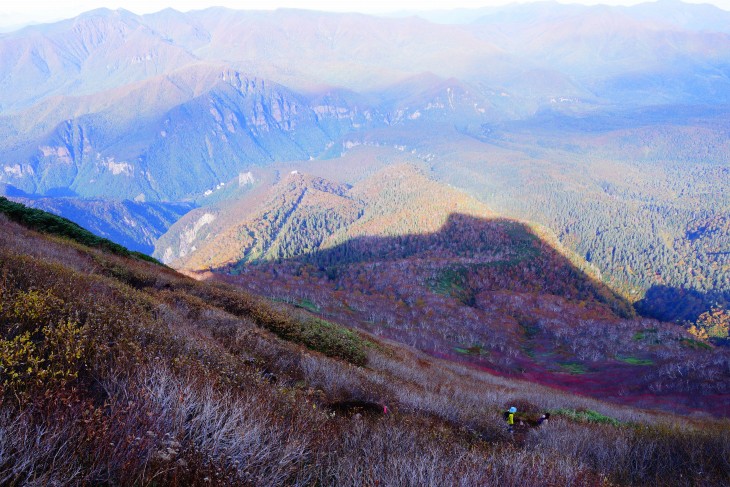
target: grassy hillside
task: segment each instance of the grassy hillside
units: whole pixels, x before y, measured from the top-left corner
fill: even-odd
[[[537,479],[552,485],[652,484],[717,485],[727,480],[730,430],[726,420],[684,418],[615,406],[437,360],[400,345],[312,317],[309,313],[265,300],[225,285],[198,282],[159,266],[28,229],[0,216],[0,482],[4,485],[154,484],[167,485],[525,485]],[[500,412],[511,405],[518,406],[518,425],[513,435],[506,433]],[[541,411],[554,413],[548,425],[538,428],[529,426]]]

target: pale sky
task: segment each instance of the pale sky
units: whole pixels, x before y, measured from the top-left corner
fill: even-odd
[[[47,22],[74,17],[83,12],[102,7],[113,9],[122,8],[140,14],[155,12],[170,7],[180,11],[186,11],[206,8],[212,6],[223,6],[231,8],[249,10],[266,10],[280,8],[296,8],[340,12],[384,13],[407,10],[433,10],[457,8],[475,8],[500,5],[511,3],[519,3],[512,0],[369,0],[363,1],[331,0],[150,0],[88,0],[70,1],[48,0],[0,0],[0,29],[35,22]],[[559,0],[564,3],[627,5],[641,3],[641,0]],[[730,0],[687,0],[693,3],[711,3],[726,10],[730,10]]]

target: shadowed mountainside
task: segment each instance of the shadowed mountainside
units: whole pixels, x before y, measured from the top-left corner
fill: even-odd
[[[205,262],[206,277],[237,284],[260,294],[287,301],[329,319],[352,323],[365,330],[415,346],[436,355],[551,384],[614,401],[681,410],[706,409],[719,412],[727,408],[724,364],[712,347],[696,341],[678,326],[634,317],[632,305],[575,266],[581,261],[548,243],[549,236],[516,221],[478,216],[480,207],[476,204],[474,214],[454,214],[438,202],[449,200],[450,191],[417,176],[415,169],[406,166],[384,170],[348,189],[303,175],[288,175],[257,208],[249,211],[245,225],[233,224],[229,232],[202,242],[187,263]],[[408,233],[407,228],[424,228],[422,215],[429,214],[433,232]],[[401,184],[408,184],[409,192],[393,190]],[[393,201],[382,197],[389,194],[403,198]],[[468,208],[469,200],[464,197],[460,204]],[[680,382],[676,374],[689,374]],[[673,370],[681,362],[681,373]],[[351,210],[356,202],[361,210]]]
[[[730,292],[701,293],[695,290],[678,288],[667,286],[652,286],[647,292],[644,298],[636,303],[636,309],[642,314],[662,320],[683,320],[689,322],[695,322],[701,314],[707,311],[707,303],[711,302],[720,307],[726,309],[730,308]]]
[[[14,201],[58,215],[62,215],[97,234],[135,251],[152,254],[154,250],[154,245],[158,238],[168,230],[171,225],[192,209],[195,205],[188,203],[143,203],[131,201],[91,200],[64,197],[35,199],[19,197],[13,197]]]

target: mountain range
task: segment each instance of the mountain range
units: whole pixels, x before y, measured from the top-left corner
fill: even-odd
[[[660,7],[609,8],[532,4],[500,10],[465,24],[439,25],[416,17],[385,19],[353,14],[330,14],[304,11],[246,12],[214,8],[185,14],[172,10],[141,16],[125,11],[96,10],[57,24],[34,26],[0,36],[0,105],[2,182],[35,196],[62,190],[77,196],[164,201],[188,199],[236,176],[240,170],[277,161],[319,158],[348,134],[396,126],[422,133],[435,130],[422,124],[437,121],[477,135],[485,123],[528,119],[546,110],[580,116],[652,105],[716,105],[728,103],[730,34],[717,26],[727,11],[664,2]]]
[[[438,236],[456,218],[458,228],[483,227],[483,220],[512,222],[517,235],[536,234],[596,286],[594,295],[611,320],[630,319],[634,314],[689,325],[713,309],[725,310],[730,302],[730,144],[730,13],[715,7],[666,1],[629,7],[583,6],[545,2],[457,12],[381,17],[296,10],[244,11],[216,8],[184,13],[170,9],[147,15],[101,9],[59,23],[31,26],[0,36],[0,192],[20,202],[67,216],[102,235],[189,272],[214,271],[207,277],[224,279],[259,270],[248,286],[291,300],[278,288],[270,262],[287,268],[311,265],[318,271],[299,284],[325,293],[342,291],[341,286],[314,280],[354,272],[350,242],[428,235]],[[455,289],[451,304],[467,313],[483,290],[482,272],[448,260],[415,292],[445,296],[441,285]],[[531,289],[524,274],[516,283],[501,282],[505,292]],[[544,277],[555,261],[550,259],[533,264]],[[449,338],[446,350],[474,346]],[[569,288],[546,293],[571,301]],[[382,274],[397,288],[396,272]],[[406,268],[414,263],[402,254]]]
[[[553,2],[375,16],[294,10],[247,11],[213,8],[183,13],[170,9],[147,15],[101,8],[68,20],[0,34],[0,485],[675,485],[725,485],[728,473],[730,385],[730,12],[711,6],[665,0],[628,7],[566,5]]]

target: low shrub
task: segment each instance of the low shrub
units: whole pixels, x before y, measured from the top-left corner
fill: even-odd
[[[578,362],[560,362],[559,365],[565,372],[576,375],[586,374],[588,371],[587,367],[583,364]]]
[[[339,325],[317,318],[294,313],[275,308],[272,303],[246,293],[220,285],[197,286],[189,287],[188,292],[202,299],[210,305],[218,307],[236,316],[251,318],[259,325],[282,338],[302,345],[331,357],[340,358],[356,365],[364,365],[367,361],[366,342],[355,333]]]
[[[587,423],[592,423],[613,425],[615,426],[621,424],[618,420],[604,415],[596,411],[588,409],[581,409],[577,410],[573,409],[559,409],[552,411],[555,415],[559,415],[567,418],[573,421]]]
[[[337,357],[356,365],[365,365],[367,358],[364,340],[352,331],[330,322],[317,318],[310,318],[301,320],[299,336],[295,341],[331,357]]]
[[[643,365],[645,366],[654,364],[654,361],[649,359],[643,359],[635,357],[629,356],[625,356],[617,355],[615,360],[633,365]]]

